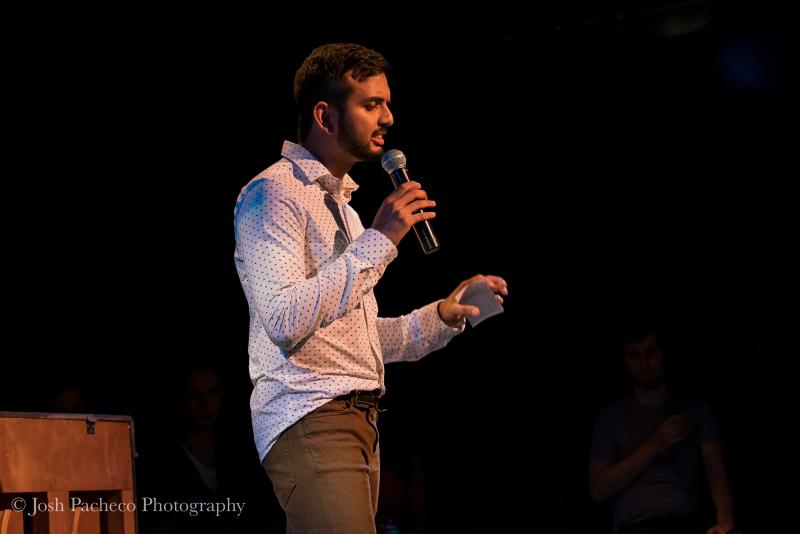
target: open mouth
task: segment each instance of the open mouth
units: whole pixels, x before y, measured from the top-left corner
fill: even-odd
[[[372,142],[379,146],[384,146],[384,140],[381,134],[376,136],[371,137]]]

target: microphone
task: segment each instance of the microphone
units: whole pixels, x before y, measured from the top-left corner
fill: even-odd
[[[382,167],[390,176],[395,189],[404,183],[410,181],[406,166],[406,157],[400,150],[392,149],[384,153],[381,162]],[[440,246],[439,242],[432,230],[429,219],[413,224],[413,228],[424,253],[430,254],[439,250]],[[414,213],[425,212],[421,209]]]

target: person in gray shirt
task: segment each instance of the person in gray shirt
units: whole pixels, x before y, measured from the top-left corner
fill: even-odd
[[[603,502],[612,498],[613,532],[621,534],[660,534],[706,532],[710,534],[725,534],[734,530],[730,491],[723,458],[717,421],[708,404],[673,394],[666,385],[664,377],[664,350],[657,336],[651,331],[641,331],[627,340],[624,348],[625,364],[634,386],[633,394],[601,412],[596,422],[592,439],[589,474],[589,491],[594,501]],[[698,514],[703,467],[706,473],[716,512],[716,524],[707,530],[701,526]]]

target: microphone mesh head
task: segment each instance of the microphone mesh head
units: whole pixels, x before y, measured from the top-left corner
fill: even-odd
[[[392,149],[382,155],[381,165],[386,172],[390,174],[400,168],[406,168],[406,157],[400,150]]]

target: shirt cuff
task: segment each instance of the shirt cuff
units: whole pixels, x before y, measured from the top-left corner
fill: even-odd
[[[358,237],[351,243],[350,247],[353,254],[361,260],[381,270],[385,269],[386,265],[397,257],[398,253],[397,249],[393,242],[381,232],[372,228],[368,228]]]
[[[444,322],[439,314],[438,309],[439,304],[446,299],[440,299],[422,308],[420,312],[427,313],[431,313],[434,317],[431,318],[431,322],[436,325],[436,326],[439,331],[440,336],[446,337],[448,336],[451,338],[456,335],[461,333],[465,330],[466,320],[465,318],[460,321],[456,327],[450,327]]]

